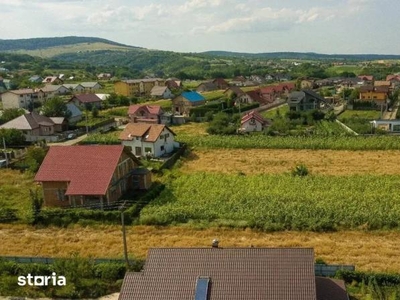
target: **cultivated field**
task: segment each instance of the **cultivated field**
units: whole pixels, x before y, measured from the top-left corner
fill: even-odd
[[[382,151],[354,151],[326,150],[264,149],[195,149],[184,159],[184,163],[181,169],[185,174],[201,171],[202,172],[219,172],[229,174],[240,172],[247,174],[276,174],[288,172],[295,166],[299,164],[305,164],[312,174],[333,175],[347,175],[362,174],[389,175],[400,174],[400,168],[396,167],[397,162],[400,161],[400,151],[396,150]]]
[[[157,247],[209,247],[213,238],[219,238],[221,247],[248,247],[252,245],[256,247],[311,247],[315,249],[316,258],[320,258],[330,264],[354,264],[358,270],[400,272],[400,261],[398,257],[398,246],[400,242],[400,233],[393,231],[365,232],[361,231],[345,231],[330,233],[296,232],[282,232],[266,233],[247,230],[238,230],[222,228],[200,229],[189,228],[184,226],[174,227],[133,226],[127,228],[127,241],[130,257],[146,258],[148,248]],[[0,239],[2,243],[0,250],[0,255],[7,255],[61,257],[67,257],[76,253],[83,257],[110,258],[123,258],[123,252],[121,226],[111,226],[85,227],[75,226],[67,229],[63,228],[54,228],[36,229],[29,226],[0,224]]]

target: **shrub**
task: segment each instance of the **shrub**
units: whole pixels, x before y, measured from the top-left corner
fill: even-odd
[[[298,165],[293,168],[292,173],[293,176],[298,176],[303,177],[308,175],[309,173],[308,169],[305,165],[301,164],[302,165]]]

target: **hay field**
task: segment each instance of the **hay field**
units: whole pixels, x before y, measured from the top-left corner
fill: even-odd
[[[219,239],[221,247],[282,247],[311,247],[315,249],[315,256],[330,264],[354,264],[358,270],[390,272],[400,272],[400,261],[398,257],[398,246],[400,242],[400,232],[390,231],[365,232],[361,231],[345,231],[330,233],[296,232],[282,232],[266,233],[249,230],[238,230],[223,228],[197,229],[183,226],[173,227],[134,226],[127,228],[127,242],[130,256],[145,258],[148,249],[152,247],[209,247],[214,238]],[[23,225],[10,225],[0,224],[0,239],[2,243],[0,250],[0,255],[67,257],[75,253],[85,257],[108,258],[123,258],[123,253],[121,226],[110,226],[86,227],[76,226],[69,228],[53,228],[37,229]]]
[[[284,149],[216,149],[202,150],[194,149],[189,156],[184,159],[185,163],[181,169],[183,173],[191,173],[200,171],[209,172],[234,173],[241,172],[247,174],[278,173],[290,172],[292,168],[298,164],[305,164],[312,174],[329,175],[345,175],[362,174],[387,175],[400,174],[400,168],[397,167],[397,162],[400,161],[400,151],[396,150],[382,151],[349,151],[327,150],[306,150]]]

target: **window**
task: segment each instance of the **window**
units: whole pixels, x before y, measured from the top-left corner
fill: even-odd
[[[145,147],[145,152],[146,154],[150,152],[151,154],[152,152],[152,148],[150,147]]]
[[[65,194],[66,190],[64,189],[58,189],[57,192],[57,199],[60,201],[64,201],[66,200],[65,197],[66,199]]]
[[[162,151],[164,151],[164,146],[161,146],[160,149]]]

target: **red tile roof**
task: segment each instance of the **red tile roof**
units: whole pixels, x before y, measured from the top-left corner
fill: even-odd
[[[196,284],[198,277],[209,277],[211,285],[207,299],[212,300],[256,300],[261,299],[288,300],[304,300],[317,299],[314,264],[314,256],[313,249],[295,248],[213,248],[194,248],[190,249],[184,248],[150,249],[143,272],[137,273],[127,273],[124,280],[119,298],[119,300],[135,299],[140,300],[163,300],[172,299],[176,300],[195,299]],[[331,297],[317,300],[340,300],[348,298],[338,298]]]
[[[128,111],[128,115],[132,115],[139,111],[141,109],[146,110],[148,113],[157,115],[161,114],[162,111],[161,106],[153,105],[152,106],[148,105],[130,105]]]
[[[263,118],[257,111],[253,110],[244,115],[241,120],[241,124],[243,124],[249,120],[253,118],[262,124],[265,124],[269,122]]]
[[[129,123],[121,133],[119,137],[120,140],[132,140],[136,137],[140,137],[144,139],[143,141],[148,142],[156,142],[163,130],[166,128],[171,132],[171,134],[175,135],[175,133],[165,125],[161,124],[136,123]]]
[[[35,181],[42,182],[69,182],[68,188],[65,195],[105,195],[124,148],[122,145],[92,145],[88,146],[51,146],[38,172],[35,177]]]

